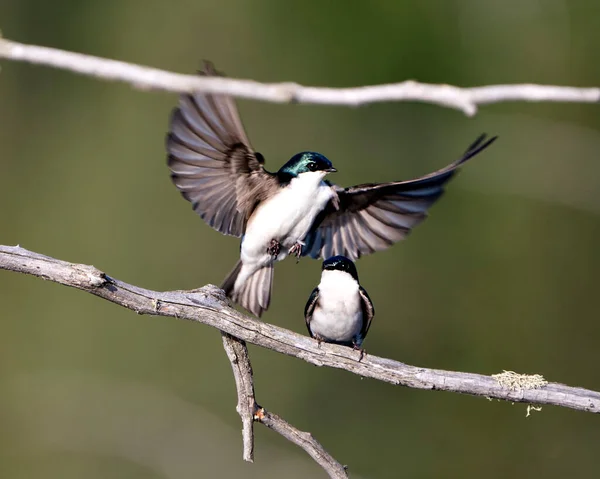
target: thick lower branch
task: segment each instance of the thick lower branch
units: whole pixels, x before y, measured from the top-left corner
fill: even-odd
[[[94,267],[69,263],[28,251],[19,247],[0,246],[0,268],[42,277],[69,286],[84,290],[142,314],[162,315],[195,321],[211,326],[250,343],[304,360],[314,365],[339,368],[364,377],[372,378],[393,384],[422,389],[435,389],[523,403],[553,405],[594,413],[600,413],[600,392],[553,383],[532,389],[510,386],[490,376],[417,367],[369,354],[359,362],[359,353],[343,346],[323,344],[319,348],[315,340],[252,318],[237,311],[229,306],[221,290],[213,286],[208,286],[192,291],[157,292],[140,288],[109,277]]]

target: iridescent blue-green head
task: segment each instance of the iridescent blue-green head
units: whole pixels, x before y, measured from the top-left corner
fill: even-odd
[[[334,256],[327,259],[323,262],[322,267],[322,271],[331,270],[342,271],[350,274],[358,283],[358,277],[357,270],[354,263],[348,258],[342,255],[337,255],[339,256]]]
[[[337,171],[326,157],[320,153],[307,151],[296,154],[286,163],[281,167],[278,173],[293,178],[303,173],[320,171],[325,173],[335,172]]]

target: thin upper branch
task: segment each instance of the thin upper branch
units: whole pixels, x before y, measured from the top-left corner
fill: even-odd
[[[372,378],[393,384],[422,389],[434,389],[523,403],[555,405],[593,413],[600,413],[600,393],[586,389],[551,383],[530,388],[511,385],[490,376],[470,373],[439,370],[413,366],[369,354],[359,361],[360,354],[350,348],[329,344],[318,345],[315,340],[247,316],[230,307],[221,290],[211,285],[192,291],[157,292],[137,287],[112,278],[92,266],[69,263],[26,250],[19,247],[0,246],[0,268],[36,276],[86,291],[142,314],[162,315],[195,321],[211,326],[250,343],[281,353],[296,357],[315,365],[339,368],[364,377]]]
[[[327,473],[332,479],[347,479],[346,468],[334,459],[311,434],[299,430],[277,415],[267,411],[256,403],[253,382],[253,374],[247,347],[244,341],[222,332],[222,337],[225,350],[231,363],[234,374],[238,396],[238,411],[243,421],[244,459],[253,463],[253,448],[254,444],[253,421],[258,421],[281,435],[307,452]]]
[[[106,80],[124,82],[141,89],[153,89],[180,93],[198,91],[227,94],[236,97],[279,103],[294,102],[312,104],[347,105],[356,106],[370,103],[394,101],[418,101],[456,109],[470,116],[476,114],[478,105],[513,101],[595,103],[600,101],[600,88],[582,88],[562,86],[523,84],[495,85],[465,88],[442,84],[425,84],[409,80],[399,83],[346,88],[308,87],[293,83],[263,83],[247,80],[179,74],[149,67],[57,49],[19,43],[0,38],[0,58],[43,65],[66,70]]]

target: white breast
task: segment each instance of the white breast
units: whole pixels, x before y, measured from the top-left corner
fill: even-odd
[[[278,260],[283,259],[287,254],[287,250],[296,242],[304,239],[316,217],[323,209],[334,194],[330,186],[322,182],[325,172],[311,172],[302,174],[291,180],[290,184],[257,208],[248,224],[242,243],[241,254],[242,261],[246,263],[261,263],[265,264],[272,259],[266,254],[266,248],[274,238],[281,243],[282,250]]]
[[[310,323],[310,327],[313,334],[317,334],[326,339],[335,341],[350,342],[360,333],[363,323],[363,317],[358,282],[350,275],[342,271],[326,270],[322,274],[321,281],[319,285],[319,299]]]

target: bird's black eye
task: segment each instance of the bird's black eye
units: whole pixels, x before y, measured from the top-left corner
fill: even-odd
[[[317,168],[317,164],[314,162],[310,162],[307,164],[307,168],[311,171],[315,172]]]

